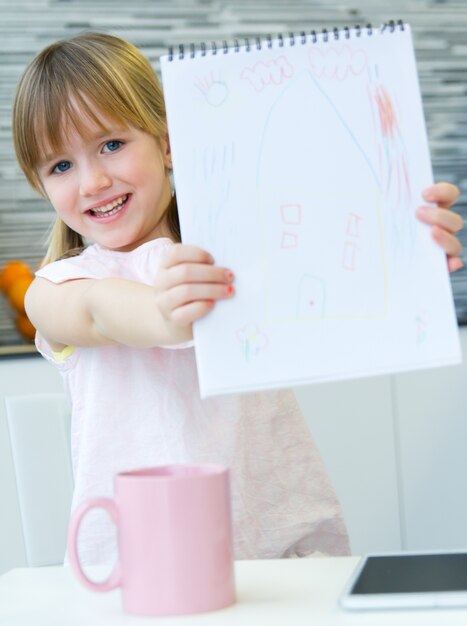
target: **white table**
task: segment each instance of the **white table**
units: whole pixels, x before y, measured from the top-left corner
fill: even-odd
[[[467,626],[467,609],[372,612],[345,612],[337,606],[338,596],[357,562],[358,557],[250,561],[236,561],[237,604],[224,610],[190,616],[149,618],[127,615],[121,611],[120,590],[104,594],[96,593],[83,588],[75,579],[69,568],[58,567],[14,569],[0,577],[0,624],[6,626],[140,626],[152,624],[164,626],[241,626],[406,626]],[[100,568],[91,573],[102,574]]]

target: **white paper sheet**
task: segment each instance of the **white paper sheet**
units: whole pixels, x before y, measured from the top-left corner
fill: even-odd
[[[188,54],[183,59],[162,57],[161,64],[183,241],[210,250],[218,264],[234,270],[236,296],[216,304],[212,312],[195,324],[194,332],[201,396],[292,386],[317,381],[344,379],[458,363],[461,357],[457,325],[444,252],[432,241],[429,227],[416,220],[415,209],[422,203],[421,190],[432,183],[432,173],[410,29],[406,24],[403,30],[379,30],[333,34],[324,42],[323,36],[277,40],[235,50]]]

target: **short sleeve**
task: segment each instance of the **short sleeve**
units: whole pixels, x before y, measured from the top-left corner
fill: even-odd
[[[83,255],[64,259],[48,264],[36,271],[35,275],[55,283],[62,283],[70,280],[83,279],[98,279],[114,277],[118,276],[117,268],[113,266],[116,264],[109,260],[105,263],[96,258]]]
[[[54,352],[48,343],[40,333],[36,331],[35,344],[38,351],[45,359],[56,367],[60,371],[64,372],[73,368],[78,358],[79,353],[79,349],[75,348],[71,346],[67,346],[62,352],[58,354]]]

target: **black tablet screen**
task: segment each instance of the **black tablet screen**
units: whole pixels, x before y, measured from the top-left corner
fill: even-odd
[[[412,555],[379,556],[369,557],[364,568],[352,589],[350,594],[389,594],[454,591],[467,591],[467,553],[463,554],[434,554]]]

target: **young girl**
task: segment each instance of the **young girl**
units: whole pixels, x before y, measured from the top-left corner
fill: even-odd
[[[230,466],[234,528],[235,558],[261,558],[308,555],[317,552],[341,556],[349,551],[348,540],[339,505],[316,448],[291,390],[200,400],[191,331],[193,321],[209,313],[216,301],[234,296],[234,268],[218,267],[208,252],[181,243],[177,211],[169,180],[171,161],[163,97],[158,80],[148,61],[130,43],[106,34],[87,33],[46,47],[28,66],[19,84],[14,106],[13,132],[18,161],[32,186],[51,202],[57,214],[46,258],[26,296],[27,313],[38,330],[36,347],[61,370],[72,405],[72,454],[75,484],[73,507],[93,496],[111,496],[114,473],[136,467],[170,463],[217,462]],[[110,522],[103,517],[83,527],[79,540],[83,563],[109,563],[115,551]],[[433,233],[447,252],[452,270],[459,266],[460,243],[453,234],[463,223],[452,211],[425,207],[419,211],[422,220],[434,225]],[[457,189],[447,184],[432,187],[429,199],[448,209],[457,197]]]

